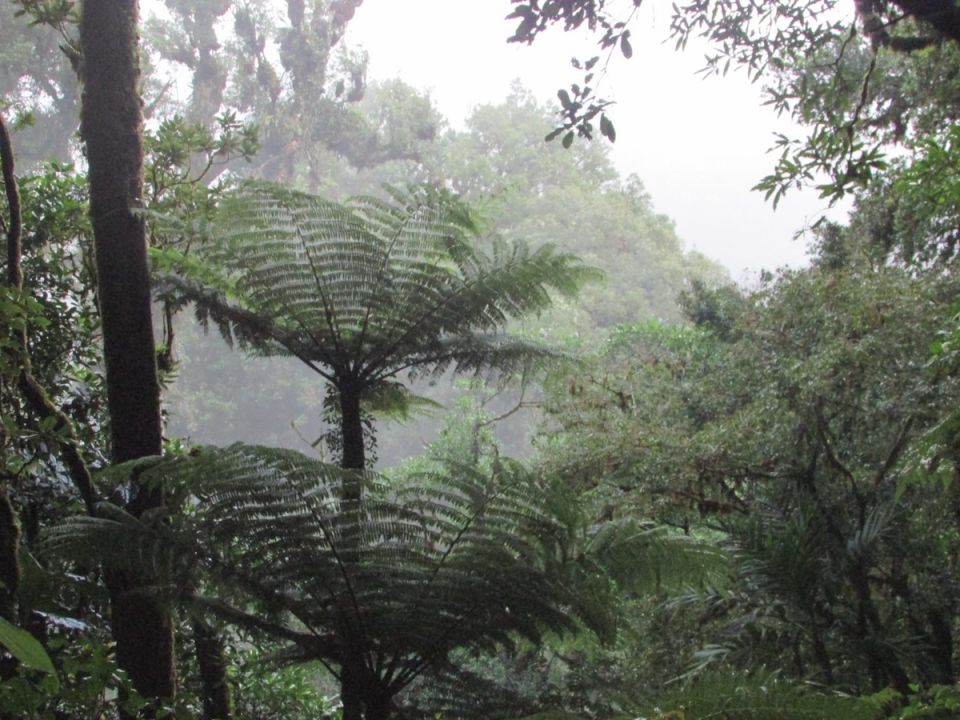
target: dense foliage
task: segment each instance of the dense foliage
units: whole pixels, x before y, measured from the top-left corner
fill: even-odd
[[[17,0],[0,12],[4,67],[0,85],[25,162],[16,178],[6,121],[0,124],[6,246],[0,320],[0,715],[14,717],[341,718],[659,718],[956,718],[960,627],[960,332],[956,262],[960,207],[956,85],[960,12],[954,2],[858,2],[851,20],[827,2],[691,2],[674,7],[672,31],[679,43],[700,34],[713,44],[707,67],[741,64],[810,132],[800,143],[784,138],[774,170],[758,186],[774,200],[797,183],[816,182],[827,196],[855,193],[848,224],[818,223],[810,267],[766,273],[751,290],[731,286],[716,265],[684,250],[669,220],[657,214],[638,177],[620,178],[603,146],[572,143],[574,134],[616,137],[607,103],[591,95],[599,60],[577,59],[585,83],[560,94],[562,129],[518,86],[500,106],[478,107],[462,131],[447,131],[428,97],[398,81],[366,87],[361,56],[340,45],[357,0],[187,3],[170,0],[141,27],[150,65],[143,86],[149,130],[124,127],[143,142],[144,207],[126,215],[146,224],[160,332],[155,354],[168,405],[163,454],[116,465],[118,433],[138,434],[107,401],[106,385],[132,371],[115,358],[102,362],[106,319],[125,307],[105,291],[118,255],[92,251],[105,232],[88,219],[89,182],[103,164],[89,155],[89,178],[72,170],[83,45],[74,25],[106,4]],[[531,41],[552,24],[598,30],[601,50],[632,55],[629,22],[601,0],[515,1],[516,41]],[[436,431],[402,425],[389,434],[370,417],[446,404]],[[147,607],[140,630],[179,640],[164,655],[132,646],[123,615]],[[237,440],[281,443],[290,423],[337,463]],[[378,475],[366,468],[375,438],[389,461],[423,452]],[[166,93],[170,76],[188,73],[191,93],[181,107]],[[191,314],[218,328],[238,353],[187,321]],[[535,450],[524,466],[507,458],[530,436]],[[144,682],[144,665],[175,685],[173,693]],[[215,439],[225,447],[195,447],[179,434]],[[577,290],[603,269],[607,283]],[[60,162],[36,165],[41,147]]]

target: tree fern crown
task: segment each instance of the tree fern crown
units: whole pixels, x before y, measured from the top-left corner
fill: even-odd
[[[223,201],[210,243],[201,252],[201,264],[183,264],[173,285],[181,298],[195,301],[205,318],[214,319],[243,342],[266,354],[294,354],[337,385],[348,383],[366,387],[406,369],[471,371],[488,366],[510,366],[548,352],[544,348],[506,336],[501,330],[509,321],[540,312],[550,305],[552,291],[570,295],[598,273],[548,244],[534,250],[521,242],[492,238],[481,251],[478,219],[464,202],[446,191],[424,186],[387,189],[388,198],[358,197],[341,204],[271,185],[251,182]]]

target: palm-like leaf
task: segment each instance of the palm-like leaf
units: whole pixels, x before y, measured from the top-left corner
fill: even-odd
[[[159,282],[160,292],[197,302],[202,313],[226,326],[262,352],[295,354],[332,380],[352,378],[368,385],[409,368],[442,370],[451,365],[466,371],[495,364],[507,357],[543,355],[545,348],[506,339],[499,332],[508,321],[541,311],[550,305],[552,291],[570,295],[598,273],[548,245],[532,251],[525,244],[494,239],[488,254],[477,249],[477,226],[468,208],[454,195],[427,187],[391,191],[391,201],[360,197],[342,205],[270,185],[249,184],[223,202],[210,244],[199,252],[204,264],[183,262],[178,277],[167,277]]]
[[[489,650],[523,637],[537,643],[545,633],[561,633],[587,627],[602,634],[611,631],[614,595],[655,573],[664,565],[650,556],[669,553],[671,564],[682,567],[681,557],[712,558],[710,551],[631,523],[592,527],[573,496],[558,484],[545,484],[513,463],[503,460],[489,476],[467,467],[424,473],[388,483],[374,474],[347,470],[286,450],[237,445],[170,460],[127,463],[107,472],[137,471],[140,482],[161,487],[180,513],[133,518],[117,508],[102,506],[99,518],[73,518],[47,534],[46,549],[88,560],[95,554],[121,566],[163,568],[168,593],[179,587],[182,598],[233,623],[289,643],[276,659],[285,663],[320,659],[342,674],[351,663],[362,663],[367,685],[392,696],[423,672],[453,673],[451,652],[458,648]],[[347,481],[365,484],[364,500],[346,498],[340,489]],[[201,579],[221,591],[214,597],[200,597]]]
[[[549,544],[563,533],[547,509],[542,489],[515,465],[505,463],[492,478],[465,471],[449,478],[422,477],[389,487],[373,475],[363,477],[367,490],[363,503],[342,499],[340,488],[348,471],[284,450],[237,445],[152,465],[140,473],[141,482],[161,484],[172,497],[189,497],[188,512],[153,523],[132,518],[117,508],[102,505],[100,518],[74,518],[47,535],[47,549],[61,554],[103,552],[113,563],[178,568],[165,577],[187,589],[195,585],[184,580],[200,568],[222,585],[249,597],[255,606],[234,606],[223,600],[194,597],[189,599],[229,620],[292,642],[284,660],[320,659],[342,666],[359,643],[368,672],[394,693],[428,668],[443,664],[455,647],[493,648],[521,635],[535,640],[548,631],[571,631],[577,624],[567,611],[572,605],[570,591],[549,568]]]

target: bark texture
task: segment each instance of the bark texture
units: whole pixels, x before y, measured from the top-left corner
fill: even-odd
[[[16,596],[20,579],[19,551],[20,527],[15,512],[6,490],[6,478],[0,477],[0,546],[0,617],[14,622]],[[22,290],[23,279],[20,260],[21,254],[21,216],[19,191],[15,176],[14,158],[10,136],[4,120],[0,116],[0,157],[5,195],[9,214],[6,243],[7,257],[7,280],[13,290]],[[25,341],[25,334],[21,333],[21,341]]]
[[[10,622],[15,622],[16,596],[20,580],[19,548],[20,528],[15,511],[5,489],[0,487],[0,583],[0,616]]]
[[[81,130],[89,166],[90,209],[95,245],[98,299],[103,329],[113,460],[120,462],[159,453],[161,446],[160,404],[153,334],[145,226],[137,211],[142,207],[143,189],[142,104],[139,94],[140,71],[137,33],[138,4],[136,0],[90,0],[84,3],[80,30],[83,55],[83,76],[84,82]]]
[[[342,438],[342,453],[341,466],[346,469],[365,470],[365,454],[361,404],[362,385],[354,381],[339,381],[338,386],[341,408]]]
[[[157,372],[152,322],[146,239],[143,219],[137,212],[142,205],[143,189],[142,103],[139,94],[140,70],[137,30],[139,6],[137,0],[87,0],[83,3],[80,25],[83,90],[81,129],[88,162],[90,205],[96,260],[98,302],[101,314],[113,461],[120,462],[160,453],[162,436]],[[144,588],[150,577],[110,572],[111,612],[118,661],[130,676],[135,688],[147,698],[171,698],[176,690],[172,623],[167,609]],[[163,496],[136,487],[128,509],[135,515],[162,504]]]

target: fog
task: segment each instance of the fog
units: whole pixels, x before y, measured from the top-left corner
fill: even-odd
[[[588,351],[600,345],[606,332],[618,325],[654,319],[672,324],[682,319],[675,298],[696,278],[722,283],[724,273],[691,250],[721,264],[730,278],[750,287],[761,270],[806,263],[806,229],[826,213],[841,219],[844,208],[831,208],[812,190],[792,191],[776,210],[750,187],[771,170],[774,160],[767,152],[776,131],[801,137],[803,131],[762,104],[762,89],[737,71],[721,78],[701,75],[703,46],[677,52],[668,41],[667,7],[647,2],[633,24],[634,57],[628,61],[615,52],[602,58],[597,94],[615,101],[609,113],[617,128],[617,142],[578,140],[570,152],[543,141],[547,123],[507,151],[527,155],[526,164],[473,167],[487,161],[471,136],[470,117],[486,105],[500,106],[516,86],[526,89],[541,105],[534,114],[555,103],[557,89],[580,79],[569,60],[594,55],[596,38],[580,33],[549,32],[530,47],[506,42],[515,25],[505,17],[511,10],[508,0],[365,0],[350,21],[340,47],[368,53],[367,84],[397,80],[427,94],[446,124],[436,138],[450,177],[473,174],[481,186],[484,172],[503,175],[492,188],[493,199],[479,198],[501,231],[537,244],[550,241],[607,272],[607,285],[586,289],[579,304],[569,304],[523,328],[529,335]],[[199,442],[264,441],[306,450],[324,429],[319,419],[324,383],[293,361],[253,360],[198,332],[183,314],[177,342],[178,376],[168,389],[169,433]],[[176,5],[152,0],[143,3],[147,44],[154,43],[148,66],[148,129],[155,131],[164,117],[191,107],[194,97],[191,72],[178,58]],[[325,149],[305,162],[298,154],[324,131],[322,119],[295,117],[290,165],[317,164],[271,177],[294,178],[306,189],[342,196],[365,186],[368,178]],[[382,465],[416,454],[437,434],[442,414],[416,426],[380,425]],[[517,413],[502,437],[511,441],[510,452],[528,452],[535,416]],[[607,154],[622,188],[629,187],[628,176],[637,175],[650,198],[600,191]],[[258,176],[276,160],[277,146],[269,140],[250,165],[234,159],[226,172]],[[215,22],[218,52],[237,52],[234,19],[229,11]],[[447,379],[417,389],[446,407],[453,407],[470,393],[453,393]],[[277,70],[276,85],[290,90],[290,76],[282,71],[276,34],[260,51]],[[389,181],[417,180],[418,163],[407,160],[385,174]],[[269,103],[242,97],[231,98],[241,106],[240,118],[254,119]],[[491,416],[509,412],[518,397],[515,393],[497,396],[488,407]],[[278,1],[265,6],[276,29],[287,27],[286,5]],[[541,191],[511,197],[514,171],[527,173],[522,182]],[[557,176],[592,189],[595,197],[583,197],[577,189],[555,186]],[[263,92],[259,70],[246,92]],[[165,30],[149,24],[153,17],[169,23]],[[544,158],[543,176],[532,158]]]
[[[547,205],[528,204],[504,227],[529,235],[531,242],[557,242],[612,274],[621,265],[627,276],[619,285],[615,277],[585,300],[586,311],[569,309],[540,320],[532,331],[554,337],[579,336],[582,350],[590,350],[614,324],[653,318],[676,322],[675,298],[693,274],[709,270],[675,270],[684,251],[698,251],[721,264],[733,279],[746,286],[755,284],[759,270],[806,264],[806,228],[826,213],[841,218],[843,208],[831,208],[811,190],[791,192],[776,210],[750,187],[773,168],[773,159],[767,152],[776,131],[799,136],[802,130],[762,105],[762,89],[740,73],[705,78],[701,72],[703,48],[694,44],[682,53],[666,42],[669,18],[659,15],[657,3],[647,3],[634,24],[634,56],[629,62],[616,53],[604,58],[597,93],[616,102],[609,113],[617,127],[617,141],[594,140],[595,150],[608,154],[622,179],[639,176],[661,218],[642,222],[640,234],[623,241],[634,248],[629,263],[613,254],[614,241],[576,234],[577,214],[542,225],[519,216],[554,213]],[[469,120],[479,107],[502,104],[514,87],[522,87],[543,104],[554,105],[557,89],[580,79],[569,63],[572,56],[586,58],[595,53],[595,38],[576,33],[550,32],[531,47],[506,42],[514,23],[505,19],[511,3],[438,0],[365,0],[348,26],[341,47],[368,53],[367,83],[399,80],[427,94],[446,122],[446,129],[469,135]],[[170,391],[171,431],[204,442],[226,443],[233,439],[285,445],[307,452],[325,428],[318,418],[324,383],[294,360],[254,360],[226,352],[215,337],[205,339],[185,327],[188,351],[181,355],[182,378]],[[446,408],[410,424],[382,421],[377,428],[380,467],[419,454],[439,434],[445,412],[495,394],[452,391],[448,376],[437,383],[420,383],[415,389]],[[536,391],[524,397],[533,407],[499,424],[498,434],[509,455],[528,455],[538,416]],[[516,391],[495,397],[480,411],[495,416],[511,411],[520,396]],[[557,143],[547,146],[540,133],[525,139],[531,153],[562,153]],[[184,103],[189,99],[189,77],[177,75],[171,91]],[[667,234],[667,249],[650,247],[650,234]],[[622,232],[595,226],[593,233]],[[165,14],[161,7],[147,3],[148,10]],[[277,10],[277,22],[285,23],[284,12]],[[341,175],[343,182],[357,183],[357,179]],[[663,265],[662,251],[674,259]]]
[[[643,5],[633,28],[634,55],[628,62],[617,53],[602,63],[609,69],[597,88],[600,95],[616,101],[610,113],[617,127],[617,140],[610,152],[622,175],[638,174],[650,192],[657,210],[671,217],[687,246],[721,262],[737,278],[749,281],[759,270],[806,263],[806,238],[793,239],[823,215],[838,219],[845,217],[845,206],[831,208],[813,189],[795,190],[776,209],[751,187],[772,170],[775,158],[767,152],[777,131],[801,137],[802,129],[763,104],[761,84],[751,84],[743,72],[732,71],[725,76],[702,76],[704,46],[691,43],[685,51],[676,51],[668,40],[669,6],[651,1]],[[596,54],[591,37],[553,30],[529,47],[507,43],[516,22],[503,19],[511,10],[507,0],[472,2],[468,0],[366,0],[350,25],[346,41],[362,46],[370,55],[370,79],[398,78],[430,92],[432,99],[454,127],[460,128],[476,105],[501,102],[516,79],[544,102],[555,101],[557,89],[579,80],[569,58]]]

